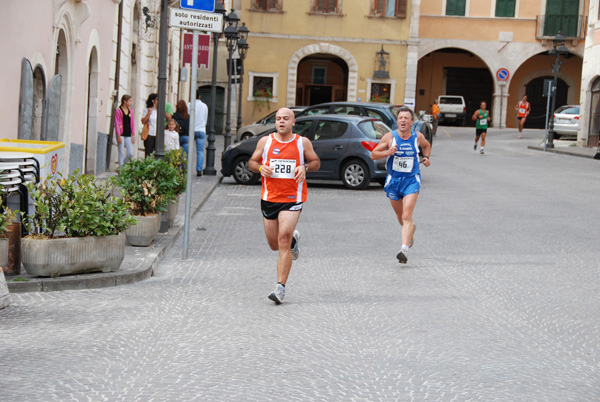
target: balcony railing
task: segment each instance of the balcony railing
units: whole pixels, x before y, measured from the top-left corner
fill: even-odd
[[[546,39],[553,38],[560,31],[568,39],[584,39],[586,34],[587,16],[583,15],[559,15],[548,14],[537,16],[536,25],[536,39]]]

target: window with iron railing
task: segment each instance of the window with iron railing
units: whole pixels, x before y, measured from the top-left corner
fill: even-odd
[[[372,4],[371,13],[372,16],[380,16],[402,18],[406,18],[407,6],[407,0],[372,0]]]
[[[584,39],[587,23],[587,16],[581,15],[567,15],[563,14],[559,15],[553,14],[548,14],[537,16],[536,26],[537,37],[538,39],[554,37],[559,31],[567,38]]]
[[[253,0],[252,3],[252,8],[250,9],[257,11],[281,11],[281,6],[282,0]]]
[[[313,0],[312,12],[316,13],[325,14],[341,14],[341,0]]]

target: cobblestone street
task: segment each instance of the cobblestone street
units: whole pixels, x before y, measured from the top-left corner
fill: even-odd
[[[474,128],[440,127],[434,142],[430,168],[423,168],[423,186],[415,212],[416,234],[407,265],[399,265],[395,258],[400,246],[400,228],[380,185],[372,184],[366,191],[348,191],[338,182],[309,183],[309,197],[300,219],[301,255],[292,268],[284,303],[278,307],[266,298],[276,282],[276,254],[267,248],[259,206],[260,186],[243,187],[226,177],[192,222],[189,259],[182,261],[182,240],[173,247],[153,278],[131,285],[91,290],[12,294],[10,307],[0,311],[0,399],[6,401],[263,401],[268,400],[331,401],[600,401],[600,286],[597,207],[600,196],[598,161],[526,150],[527,144],[539,144],[539,130],[518,141],[515,131],[489,132],[485,156],[473,151]]]

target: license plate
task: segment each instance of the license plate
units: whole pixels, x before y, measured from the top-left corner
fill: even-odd
[[[444,116],[451,118],[457,117],[456,116],[456,114],[447,114]]]

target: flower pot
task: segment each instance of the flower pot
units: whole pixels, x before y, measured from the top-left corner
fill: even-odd
[[[22,239],[21,248],[22,254],[21,259],[26,272],[30,275],[50,277],[57,277],[63,275],[88,273],[93,272],[109,272],[118,270],[124,258],[125,242],[124,234],[110,236],[94,236],[79,238],[38,239],[28,238]]]
[[[4,268],[7,266],[8,262],[9,240],[8,238],[0,238],[0,268]]]
[[[160,233],[167,232],[169,228],[173,227],[174,221],[177,215],[179,202],[179,194],[176,198],[167,205],[167,210],[162,213],[161,222]]]
[[[161,213],[148,216],[135,216],[137,223],[125,231],[128,243],[133,246],[148,246],[151,244],[159,230],[161,221]]]
[[[5,278],[4,273],[2,268],[0,268],[0,309],[9,306],[9,292],[7,284]]]

